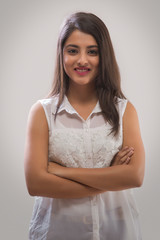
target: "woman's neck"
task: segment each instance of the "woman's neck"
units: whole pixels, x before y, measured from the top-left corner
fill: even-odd
[[[81,103],[83,104],[91,102],[97,102],[98,98],[97,93],[95,87],[95,85],[91,84],[93,85],[85,85],[85,86],[83,85],[73,86],[71,83],[67,92],[67,96],[70,102]]]

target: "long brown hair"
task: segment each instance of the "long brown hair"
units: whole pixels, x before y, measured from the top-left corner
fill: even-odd
[[[112,128],[111,132],[112,132],[116,135],[119,129],[119,115],[116,106],[117,102],[117,98],[125,98],[121,90],[120,81],[120,75],[118,66],[116,60],[109,32],[106,26],[100,18],[95,15],[91,13],[82,12],[78,12],[73,14],[65,20],[59,36],[57,48],[57,56],[55,68],[54,79],[52,88],[49,97],[59,94],[59,101],[57,107],[57,111],[60,106],[67,91],[69,86],[69,78],[65,72],[63,65],[63,50],[65,42],[73,31],[77,29],[85,33],[92,35],[95,39],[98,45],[99,51],[99,72],[98,76],[95,80],[96,88],[99,101],[101,109],[105,119],[111,124]]]

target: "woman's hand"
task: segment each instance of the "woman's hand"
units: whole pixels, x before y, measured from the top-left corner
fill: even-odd
[[[123,148],[114,156],[114,157],[111,163],[111,166],[119,165],[128,164],[130,162],[132,155],[133,157],[134,152],[134,148],[133,147],[129,147],[127,146]]]
[[[65,167],[57,163],[53,162],[49,162],[48,165],[48,172],[57,176],[60,176],[62,172],[62,171]]]

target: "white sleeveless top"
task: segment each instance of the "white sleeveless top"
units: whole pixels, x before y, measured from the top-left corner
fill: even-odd
[[[29,240],[141,240],[141,237],[137,209],[133,194],[132,189],[120,191],[110,191],[90,197],[75,199],[58,199],[42,197],[36,197],[32,218],[30,223]],[[100,168],[109,167],[114,155],[121,149],[123,140],[122,127],[122,118],[128,101],[124,99],[118,99],[117,107],[120,118],[120,127],[118,135],[115,137],[110,133],[111,125],[105,122],[98,102],[94,109],[86,121],[82,119],[69,102],[66,96],[58,111],[56,122],[54,119],[58,98],[54,97],[47,99],[39,100],[44,109],[49,129],[49,161],[56,159],[57,162],[67,167],[82,168]]]

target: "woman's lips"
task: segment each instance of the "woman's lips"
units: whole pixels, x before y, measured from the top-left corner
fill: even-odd
[[[77,74],[81,76],[87,75],[90,70],[89,68],[83,67],[78,67],[74,69]]]

